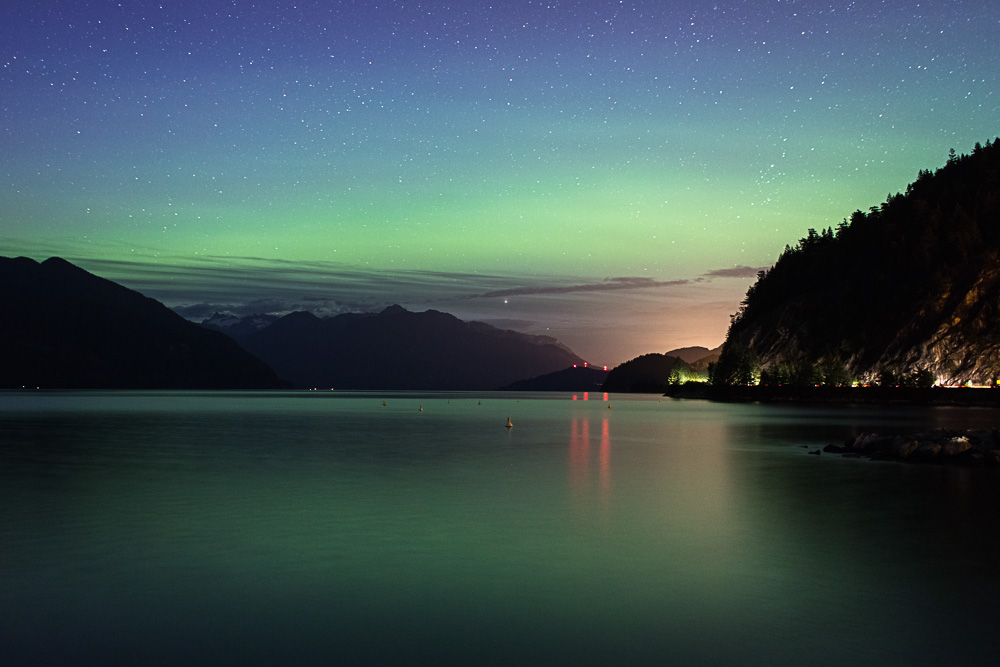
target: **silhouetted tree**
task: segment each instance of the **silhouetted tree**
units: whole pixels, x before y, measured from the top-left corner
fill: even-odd
[[[759,379],[761,370],[759,360],[755,351],[745,346],[735,344],[725,346],[718,361],[714,365],[710,365],[710,382],[717,386],[748,386],[756,384]]]

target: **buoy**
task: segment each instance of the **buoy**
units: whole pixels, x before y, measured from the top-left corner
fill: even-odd
[[[508,428],[512,428],[513,426],[513,425],[509,416],[506,424],[505,427]]]
[[[383,399],[382,405],[384,408],[387,404],[385,400],[384,401]]]
[[[419,408],[420,413],[421,412],[423,412],[423,409],[421,405]]]

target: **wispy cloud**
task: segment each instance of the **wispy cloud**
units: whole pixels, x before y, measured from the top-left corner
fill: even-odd
[[[770,267],[759,267],[737,266],[731,268],[711,270],[703,275],[708,278],[756,278],[759,271],[765,271]]]
[[[614,277],[598,283],[536,285],[532,286],[522,286],[490,291],[469,296],[466,298],[491,298],[517,296],[551,294],[565,294],[581,292],[595,292],[672,287],[690,284],[690,280],[684,279],[668,281],[661,281],[649,278],[637,277]]]
[[[376,311],[394,303],[416,308],[428,303],[440,308],[451,302],[459,309],[461,303],[513,297],[580,295],[614,292],[652,293],[724,279],[746,279],[755,277],[760,268],[741,266],[711,270],[694,277],[669,280],[634,276],[610,277],[600,281],[575,281],[570,277],[538,275],[533,277],[404,269],[378,270],[321,261],[304,262],[250,257],[201,256],[194,258],[165,257],[132,261],[70,258],[96,274],[115,280],[166,303],[185,316],[194,319],[206,317],[219,310],[242,315],[257,313],[283,314],[297,310],[309,310],[319,315]]]
[[[203,319],[218,311],[244,315],[259,313],[282,314],[298,310],[308,310],[322,316],[348,312],[373,312],[395,303],[412,307],[461,299],[471,292],[484,291],[496,286],[515,285],[515,278],[485,274],[407,270],[379,270],[348,266],[331,262],[298,262],[250,257],[209,257],[190,258],[173,257],[133,261],[67,258],[93,273],[120,283],[162,301],[189,319]]]
[[[755,278],[758,272],[765,269],[743,266],[711,270],[693,279],[678,279],[665,281],[644,277],[612,277],[596,283],[559,284],[555,283],[540,285],[522,285],[504,289],[492,290],[466,297],[470,299],[479,299],[533,295],[566,294],[584,292],[601,292],[625,290],[646,290],[656,288],[672,288],[719,279],[736,278]]]
[[[762,268],[742,266],[710,270],[698,276],[669,280],[634,276],[610,277],[600,281],[574,282],[571,277],[545,276],[505,276],[489,274],[397,269],[377,270],[328,262],[306,262],[247,257],[204,256],[191,259],[172,257],[133,261],[69,258],[96,274],[115,280],[163,301],[192,317],[205,311],[226,310],[239,313],[308,310],[323,314],[380,309],[393,303],[414,305],[529,296],[562,295],[611,292],[668,290],[719,279],[753,279]]]

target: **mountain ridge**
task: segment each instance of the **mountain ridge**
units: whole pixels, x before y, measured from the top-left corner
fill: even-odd
[[[325,318],[303,311],[284,316],[269,326],[240,338],[240,344],[276,369],[279,374],[300,388],[327,387],[340,389],[421,390],[494,390],[517,381],[584,363],[582,359],[554,338],[501,329],[479,322],[466,322],[450,314],[434,310],[412,312],[394,304],[377,313],[348,313]]]
[[[188,321],[157,301],[114,282],[92,274],[61,258],[53,257],[40,262],[24,257],[13,258],[0,257],[0,341],[0,387],[159,389],[270,389],[284,386],[273,371],[222,334],[208,330]]]

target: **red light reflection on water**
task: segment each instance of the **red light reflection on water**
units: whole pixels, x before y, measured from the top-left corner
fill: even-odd
[[[608,418],[602,419],[601,440],[599,454],[599,469],[602,498],[606,500],[610,492],[610,439]]]
[[[589,476],[589,461],[590,455],[589,420],[573,418],[571,421],[569,462],[571,482],[575,491],[579,491],[584,487]]]
[[[590,418],[571,418],[569,450],[569,471],[571,487],[574,495],[582,498],[587,495],[593,485],[590,468],[591,462]],[[605,416],[601,421],[601,433],[597,453],[597,480],[602,502],[606,502],[610,496],[611,484],[611,451],[609,419]]]

